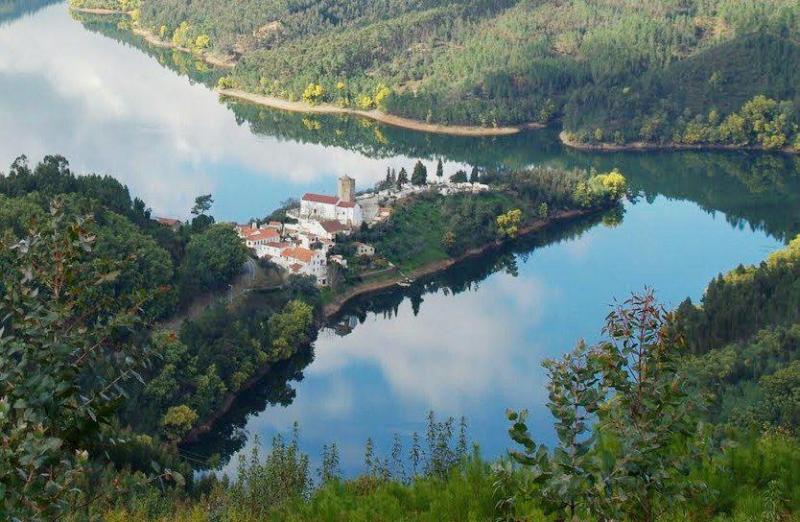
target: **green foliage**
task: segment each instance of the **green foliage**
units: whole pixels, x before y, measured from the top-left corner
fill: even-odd
[[[183,299],[191,298],[202,292],[221,288],[236,275],[240,272],[248,254],[246,248],[232,227],[228,225],[217,224],[211,226],[203,232],[193,235],[186,246],[186,252],[179,270],[180,274],[181,287],[184,292]]]
[[[523,451],[512,453],[512,458],[531,468],[536,480],[542,484],[541,494],[569,519],[616,519],[653,521],[667,508],[659,499],[678,498],[689,490],[690,482],[680,477],[688,475],[687,459],[691,456],[690,440],[697,424],[696,411],[687,393],[686,377],[678,369],[682,351],[682,342],[669,325],[670,317],[656,302],[652,292],[636,295],[610,313],[604,330],[611,340],[588,350],[583,343],[560,361],[549,361],[545,364],[549,374],[549,409],[555,418],[559,444],[551,455],[534,442],[529,434],[524,415],[510,412],[509,417],[514,423],[510,431],[513,440],[522,445]]]
[[[308,499],[312,482],[308,457],[299,450],[299,436],[296,424],[291,439],[287,443],[280,434],[273,439],[271,450],[265,459],[261,460],[259,440],[255,439],[249,464],[243,454],[240,458],[236,481],[232,488],[230,498],[232,507],[254,516],[266,516],[272,511],[280,508],[289,503]]]
[[[302,94],[302,98],[304,102],[315,104],[323,101],[326,93],[325,89],[322,85],[311,83],[309,83],[306,87]]]
[[[412,172],[411,183],[416,186],[423,186],[427,184],[427,169],[421,161],[417,161]]]
[[[207,214],[211,208],[213,204],[213,198],[211,194],[205,194],[207,195],[202,195],[195,198],[195,205],[191,208],[191,213],[198,216]]]
[[[452,183],[466,183],[468,180],[466,171],[462,170],[458,170],[456,173],[450,176],[449,181]]]
[[[703,297],[701,307],[696,307],[688,300],[679,307],[679,317],[693,352],[702,353],[710,349],[720,348],[729,343],[746,339],[765,327],[773,325],[788,325],[800,320],[800,238],[796,238],[784,249],[773,254],[758,266],[740,267],[715,279],[709,284]]]
[[[55,201],[49,216],[31,230],[22,240],[2,245],[3,268],[0,284],[0,439],[0,486],[3,494],[0,513],[10,519],[49,519],[63,514],[75,499],[75,486],[86,469],[89,458],[97,455],[103,445],[114,444],[109,431],[115,407],[125,395],[124,386],[137,377],[148,357],[141,338],[142,322],[138,308],[146,297],[142,292],[124,294],[117,292],[114,284],[120,273],[128,268],[125,261],[94,258],[92,252],[94,242],[89,219],[66,214],[61,203]]]
[[[353,239],[375,245],[377,253],[406,269],[412,270],[428,263],[451,257],[458,257],[471,249],[480,248],[495,241],[500,237],[513,237],[523,227],[536,219],[543,203],[549,212],[574,209],[579,206],[585,209],[593,210],[617,204],[620,191],[614,192],[603,184],[604,175],[591,176],[588,172],[537,167],[526,171],[506,173],[493,184],[493,190],[476,194],[458,194],[447,196],[425,193],[403,201],[395,207],[392,215],[386,222],[356,235]],[[576,188],[585,185],[588,197],[580,206],[574,199]],[[392,179],[391,170],[386,179]],[[397,180],[403,177],[402,169]]]
[[[519,231],[519,227],[522,220],[522,211],[519,209],[513,209],[498,216],[496,220],[498,231],[502,237],[506,237],[513,238],[517,236]]]
[[[273,358],[285,358],[292,354],[299,346],[308,342],[310,338],[309,331],[313,321],[313,307],[299,300],[294,300],[287,303],[283,310],[279,313],[272,315],[269,320],[269,329],[272,336]]]
[[[172,439],[179,440],[191,429],[198,418],[198,414],[192,409],[185,405],[180,405],[169,408],[162,419],[162,423]]]
[[[756,107],[769,123],[753,135],[749,146],[784,147],[796,140],[798,67],[800,45],[790,36],[798,32],[798,5],[792,0],[768,0],[764,2],[733,2],[729,0],[688,0],[654,4],[640,0],[553,3],[530,0],[465,0],[337,1],[215,0],[142,0],[139,23],[187,48],[211,50],[240,60],[230,76],[230,84],[256,93],[370,110],[374,108],[423,121],[491,126],[532,122],[548,123],[558,116],[578,141],[624,144],[633,141],[661,143],[746,145],[748,141],[736,112],[759,96],[783,101],[782,108]]]
[[[129,12],[139,8],[140,0],[69,0],[69,7],[81,9],[104,9],[116,11]]]

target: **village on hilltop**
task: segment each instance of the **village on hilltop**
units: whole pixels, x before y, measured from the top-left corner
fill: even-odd
[[[490,189],[487,185],[476,183],[449,183],[436,186],[416,186],[411,184],[366,193],[356,196],[356,180],[346,175],[338,179],[338,188],[336,196],[307,193],[301,198],[299,208],[293,208],[286,211],[287,222],[272,221],[261,224],[254,222],[236,225],[238,235],[259,259],[265,259],[284,269],[289,275],[302,275],[314,277],[319,286],[329,286],[329,261],[345,266],[347,262],[342,256],[331,254],[338,235],[347,236],[362,227],[371,227],[389,218],[391,214],[391,205],[401,199],[426,190],[435,190],[445,195],[462,192],[480,192]],[[376,249],[370,244],[354,243],[357,257],[373,257]]]

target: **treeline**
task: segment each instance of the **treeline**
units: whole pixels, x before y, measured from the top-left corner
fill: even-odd
[[[60,156],[47,156],[32,169],[24,156],[14,161],[7,174],[0,176],[0,196],[7,200],[3,206],[4,219],[0,230],[13,233],[13,237],[23,238],[31,222],[43,222],[53,198],[59,196],[73,214],[88,213],[92,215],[97,229],[99,254],[112,258],[136,258],[136,266],[118,280],[122,291],[131,292],[141,289],[155,290],[165,285],[169,287],[147,311],[149,318],[158,319],[166,317],[179,305],[184,306],[204,293],[226,287],[230,279],[239,272],[248,254],[233,228],[214,224],[213,218],[202,211],[189,223],[174,230],[155,221],[145,203],[140,198],[131,198],[128,188],[109,176],[88,175],[78,176],[72,172],[66,159]]]
[[[766,425],[800,434],[800,361],[800,236],[784,249],[774,253],[758,266],[742,266],[713,280],[709,285],[699,307],[686,300],[678,309],[678,323],[685,334],[693,356],[691,363],[702,381],[708,384],[712,399],[712,414],[719,420],[729,422],[745,429],[759,429]]]
[[[740,3],[732,0],[647,2],[641,0],[553,3],[524,0],[454,2],[450,0],[383,2],[316,0],[308,2],[247,1],[238,3],[176,0],[161,2],[142,1],[140,23],[164,39],[186,47],[201,48],[240,58],[238,65],[220,85],[292,99],[367,109],[377,107],[392,113],[424,121],[489,126],[533,122],[547,123],[559,117],[574,140],[589,143],[721,144],[788,149],[796,145],[798,62],[798,5],[791,0]],[[735,126],[721,125],[760,95],[782,105],[769,138],[756,135],[744,139]]]

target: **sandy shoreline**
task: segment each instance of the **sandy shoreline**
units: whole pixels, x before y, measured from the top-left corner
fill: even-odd
[[[701,151],[705,150],[714,151],[743,151],[776,152],[788,154],[798,154],[800,151],[787,147],[780,149],[767,149],[761,146],[755,146],[749,145],[745,146],[725,144],[688,144],[674,143],[660,144],[644,142],[633,142],[620,145],[609,143],[601,143],[593,144],[577,142],[568,138],[566,132],[559,133],[559,140],[566,146],[577,150],[597,152],[653,151]]]
[[[325,114],[352,114],[397,127],[424,132],[456,136],[479,137],[504,136],[518,133],[527,130],[543,128],[547,126],[539,123],[530,123],[513,126],[489,127],[462,125],[448,125],[424,122],[390,114],[377,110],[363,110],[344,108],[329,104],[314,105],[303,102],[292,101],[276,97],[257,94],[238,89],[216,89],[220,95],[229,97],[268,107],[291,112]],[[147,43],[156,47],[170,48],[196,55],[211,65],[223,68],[232,68],[237,64],[235,59],[217,56],[211,53],[199,53],[194,50],[176,45],[171,42],[165,41],[152,32],[139,26],[134,26],[131,30],[135,34],[143,38]],[[130,14],[123,11],[105,9],[79,8],[70,7],[73,11],[90,14],[111,15]]]
[[[496,127],[486,127],[436,124],[423,122],[393,115],[377,110],[367,111],[340,107],[328,104],[313,105],[308,103],[288,100],[276,97],[256,94],[237,89],[216,89],[220,95],[233,98],[268,107],[292,112],[326,114],[351,114],[367,118],[390,125],[417,131],[458,136],[473,136],[478,137],[499,136],[515,134],[528,129],[536,129],[546,127],[542,124],[532,123],[518,126]]]
[[[89,8],[75,7],[69,6],[69,10],[81,13],[103,15],[128,15],[129,13],[124,11],[111,9],[99,8]]]
[[[142,37],[147,43],[155,47],[170,48],[200,57],[206,62],[211,65],[223,68],[232,68],[236,65],[236,61],[232,59],[228,59],[206,52],[198,52],[191,49],[175,45],[171,42],[165,41],[150,31],[139,26],[134,26],[131,31],[137,35]]]
[[[140,36],[149,44],[155,47],[176,49],[177,50],[201,57],[207,63],[214,66],[224,68],[233,68],[237,61],[206,52],[198,52],[194,50],[176,45],[171,42],[163,40],[150,31],[135,24],[130,30],[136,35]],[[74,12],[99,15],[126,15],[130,16],[131,13],[119,10],[94,8],[83,8],[69,7]]]

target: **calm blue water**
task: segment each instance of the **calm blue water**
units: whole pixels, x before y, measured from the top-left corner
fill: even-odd
[[[426,412],[432,409],[440,416],[467,416],[472,439],[492,458],[509,448],[505,408],[530,408],[535,434],[546,443],[553,439],[541,361],[568,351],[580,337],[596,342],[610,303],[648,285],[671,307],[688,297],[698,300],[710,278],[741,263],[756,263],[800,230],[800,191],[797,159],[778,156],[708,153],[595,155],[564,150],[549,131],[497,139],[451,138],[416,134],[346,118],[310,118],[221,101],[203,82],[202,68],[138,46],[110,28],[71,19],[63,3],[56,2],[30,14],[4,15],[0,27],[0,165],[7,165],[22,152],[35,161],[48,152],[66,155],[75,170],[114,174],[151,205],[155,214],[185,218],[196,194],[213,193],[217,219],[240,220],[264,215],[284,199],[310,191],[332,191],[337,177],[348,172],[363,187],[383,177],[386,167],[409,167],[420,157],[432,167],[442,157],[448,173],[468,164],[512,168],[539,163],[572,167],[621,168],[635,188],[644,194],[616,227],[591,222],[501,256],[464,266],[409,291],[410,298],[396,294],[355,303],[347,313],[363,320],[345,337],[325,329],[315,344],[313,363],[301,358],[243,398],[214,434],[191,451],[222,454],[224,462],[251,443],[254,433],[266,440],[300,422],[303,447],[316,463],[322,444],[336,442],[342,450],[342,467],[348,474],[360,471],[365,440],[373,436],[379,451],[388,456],[392,435],[423,431]]]

